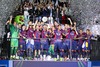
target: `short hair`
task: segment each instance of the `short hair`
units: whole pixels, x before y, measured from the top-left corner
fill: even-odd
[[[90,29],[86,29],[86,31],[90,31]]]

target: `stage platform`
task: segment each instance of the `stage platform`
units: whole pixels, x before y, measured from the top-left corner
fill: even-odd
[[[67,62],[61,61],[13,61],[13,67],[91,67],[89,66],[88,66],[88,62],[84,61],[65,61]]]
[[[91,61],[39,61],[25,60],[8,60],[10,61],[5,60],[1,60],[0,63],[0,67],[93,67],[91,65]]]
[[[100,67],[100,61],[40,61],[26,60],[0,60],[0,67]]]

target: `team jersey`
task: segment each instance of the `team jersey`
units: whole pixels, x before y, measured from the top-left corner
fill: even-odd
[[[86,34],[85,33],[80,34],[80,33],[77,35],[77,38],[80,38],[78,41],[78,43],[79,45],[82,45],[84,41],[85,37]],[[80,38],[81,37],[81,38]]]
[[[71,39],[74,39],[76,35],[77,34],[73,31],[71,31],[70,34]]]
[[[31,28],[30,27],[27,31],[27,38],[33,38],[34,30]]]
[[[18,47],[18,38],[17,40],[19,32],[19,31],[17,27],[15,27],[12,23],[10,26],[11,38],[12,36],[11,41],[11,47]],[[13,38],[14,38],[14,39],[13,40]]]
[[[48,31],[44,31],[43,29],[42,34],[42,38],[47,38]]]
[[[26,30],[23,31],[22,29],[20,32],[21,37],[20,35],[20,42],[23,42],[25,39],[22,37],[26,37]]]
[[[68,27],[67,31],[64,32],[64,33],[66,37],[66,39],[70,39],[71,37],[70,32],[71,34],[71,29],[69,28]]]
[[[40,41],[40,37],[41,33],[40,31],[35,31],[34,34],[35,37],[37,38],[34,40],[39,42]]]
[[[54,33],[55,33],[55,37],[53,38],[57,39],[61,39],[62,37],[62,32],[59,30],[55,30]]]
[[[48,31],[48,35],[50,39],[50,44],[54,44],[54,38],[52,37],[54,37],[53,33]]]

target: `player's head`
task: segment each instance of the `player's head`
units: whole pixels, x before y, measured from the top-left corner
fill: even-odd
[[[69,24],[65,24],[65,28],[67,29],[71,27],[70,26]]]
[[[90,29],[87,29],[86,32],[88,34],[90,34]]]
[[[47,25],[44,25],[43,28],[44,31],[48,30],[47,29]]]
[[[36,30],[39,31],[39,25],[36,25]]]
[[[15,22],[12,24],[15,26],[17,26],[17,23]]]
[[[61,25],[58,25],[58,30],[61,30]]]
[[[80,28],[79,33],[82,34],[83,32],[82,28],[81,30]]]
[[[53,30],[50,28],[48,28],[48,31],[51,32]]]
[[[53,32],[55,29],[55,27],[53,26],[51,28]]]
[[[22,30],[26,30],[26,26],[24,25],[22,25]]]
[[[29,25],[29,28],[33,28],[33,25]]]
[[[32,25],[32,22],[30,21],[29,20],[28,25]]]
[[[54,24],[56,27],[58,24],[58,23],[55,19]]]
[[[18,24],[18,28],[20,29],[22,25],[20,24]]]

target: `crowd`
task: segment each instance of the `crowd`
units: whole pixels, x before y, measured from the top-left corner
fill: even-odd
[[[46,0],[46,2],[44,1],[45,2],[37,1],[32,3],[30,2],[25,1],[23,4],[22,3],[18,9],[21,13],[23,16],[24,14],[24,22],[26,26],[28,24],[26,23],[30,20],[34,22],[36,20],[38,20],[40,23],[42,20],[44,16],[48,21],[46,22],[51,23],[53,23],[54,19],[55,20],[59,23],[66,24],[64,23],[69,23],[68,19],[66,19],[66,18],[71,16],[72,14],[72,10],[71,12],[70,5],[66,2],[61,2],[58,0],[55,1],[57,2],[50,0]]]
[[[47,1],[49,2],[45,3],[44,2],[40,3],[38,2],[33,4],[29,2],[25,1],[21,7],[23,9],[18,11],[22,11],[23,16],[24,14],[24,19],[19,20],[25,23],[21,24],[16,23],[18,22],[13,22],[13,16],[10,16],[10,18],[7,22],[7,23],[5,24],[10,26],[10,31],[7,35],[7,38],[11,38],[11,45],[10,43],[11,48],[10,53],[11,51],[11,55],[10,57],[11,59],[16,57],[17,56],[24,59],[26,58],[30,59],[34,59],[38,58],[44,60],[45,60],[47,56],[49,56],[58,60],[58,58],[59,56],[61,61],[63,57],[65,61],[69,59],[70,58],[77,58],[75,59],[84,58],[89,58],[91,50],[91,45],[90,40],[93,35],[92,35],[90,30],[88,28],[84,33],[82,29],[77,30],[76,26],[77,24],[77,23],[72,21],[71,16],[71,10],[68,8],[67,8],[65,3],[62,4],[64,5],[59,5],[58,0],[55,1],[57,2],[53,2],[50,0]]]

